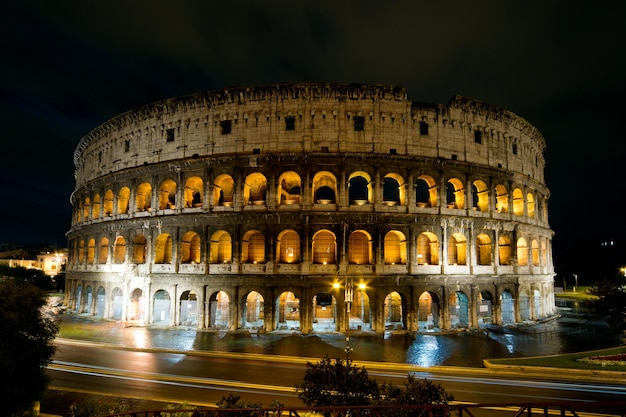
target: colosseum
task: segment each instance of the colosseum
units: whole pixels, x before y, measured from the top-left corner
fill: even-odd
[[[422,332],[530,322],[555,315],[551,237],[547,211],[549,193],[544,180],[545,138],[532,124],[510,111],[464,97],[454,96],[447,105],[412,102],[403,87],[355,84],[298,83],[216,90],[152,103],[112,118],[83,137],[74,154],[76,186],[72,195],[73,215],[68,237],[69,247],[65,303],[74,312],[144,326],[188,326],[199,330],[329,332]]]

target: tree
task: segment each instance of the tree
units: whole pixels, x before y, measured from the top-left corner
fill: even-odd
[[[4,411],[7,415],[29,409],[35,401],[39,401],[47,388],[48,380],[45,373],[45,368],[49,363],[55,351],[53,340],[58,330],[55,324],[49,319],[41,314],[41,307],[46,304],[46,293],[41,289],[29,283],[7,278],[0,278],[0,352],[0,396],[3,400],[2,406]]]
[[[617,273],[613,279],[605,279],[597,283],[590,289],[590,293],[598,298],[588,301],[589,306],[598,314],[606,319],[610,326],[616,330],[621,331],[626,330],[626,276]]]
[[[381,385],[380,390],[380,399],[377,405],[447,405],[455,398],[451,395],[446,393],[445,389],[440,385],[426,379],[419,380],[413,375],[409,374],[404,384],[404,389],[388,384]],[[388,417],[400,417],[412,415],[411,410],[405,409],[397,410],[385,410],[384,414]],[[433,410],[433,415],[445,415],[444,410]]]
[[[378,398],[379,392],[378,385],[375,380],[370,379],[365,368],[357,368],[348,358],[345,362],[336,358],[334,362],[327,356],[314,365],[308,362],[303,382],[296,386],[299,398],[307,405],[316,407],[333,406],[346,406],[371,405]]]
[[[40,270],[32,268],[27,268],[19,266],[15,267],[10,267],[3,263],[0,267],[0,277],[9,277],[17,282],[24,283],[28,283],[45,290],[49,290],[53,289],[52,281],[50,277]]]

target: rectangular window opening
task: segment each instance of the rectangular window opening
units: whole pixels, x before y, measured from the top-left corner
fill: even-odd
[[[419,124],[419,129],[420,135],[428,135],[428,123],[423,121],[420,121]]]
[[[230,120],[224,120],[220,122],[222,135],[230,134],[232,131],[232,121]]]
[[[475,143],[480,144],[482,144],[482,131],[476,130],[474,132],[474,139]]]
[[[365,120],[364,117],[360,116],[356,116],[352,119],[354,119],[354,130],[357,131],[363,131],[364,129],[364,124]]]
[[[393,148],[390,149],[390,153],[391,155],[395,155],[397,154],[397,150]]]
[[[171,128],[166,130],[166,141],[169,142],[173,142],[175,139],[175,129]]]
[[[286,126],[285,126],[287,131],[291,131],[295,130],[295,116],[287,116],[285,119]]]

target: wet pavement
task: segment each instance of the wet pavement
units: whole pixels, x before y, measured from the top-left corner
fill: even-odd
[[[576,305],[560,311],[561,317],[532,325],[520,325],[513,327],[495,327],[473,331],[434,333],[421,333],[416,336],[387,333],[383,336],[360,332],[350,333],[351,358],[357,360],[409,363],[424,366],[446,365],[455,366],[482,367],[484,359],[550,355],[605,348],[619,345],[624,341],[611,331],[605,322],[591,316]],[[275,332],[264,334],[249,333],[245,331],[227,332],[198,331],[192,328],[126,327],[123,323],[92,319],[67,313],[57,317],[60,328],[59,337],[80,339],[141,349],[156,348],[186,351],[194,350],[270,354],[308,357],[316,359],[326,356],[344,358],[346,343],[344,334],[332,333],[305,335],[287,332]]]

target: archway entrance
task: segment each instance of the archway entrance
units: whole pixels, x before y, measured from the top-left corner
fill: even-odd
[[[105,290],[103,287],[99,287],[97,291],[96,298],[96,304],[95,315],[98,317],[104,317],[104,315],[106,300]]]
[[[171,319],[170,316],[171,305],[169,293],[164,290],[159,290],[155,292],[153,299],[153,312],[152,316],[154,324],[169,324]]]
[[[396,330],[405,329],[406,318],[405,315],[404,300],[398,292],[395,291],[388,294],[385,298],[384,303],[385,330]]]
[[[123,314],[123,294],[120,288],[116,287],[112,292],[112,301],[113,305],[111,318],[115,320],[122,320]]]
[[[131,295],[130,302],[127,314],[127,319],[132,321],[141,320],[144,318],[143,303],[143,291],[138,288],[133,290]]]
[[[242,311],[242,327],[249,329],[264,329],[264,299],[257,291],[251,291],[245,298],[244,307]]]
[[[469,305],[468,298],[462,291],[458,291],[451,295],[449,301],[450,324],[452,328],[464,328],[469,327]]]
[[[479,295],[478,304],[478,326],[492,324],[493,320],[492,303],[493,298],[490,292],[486,291],[482,291]]]
[[[198,322],[197,297],[196,293],[192,291],[186,291],[181,294],[179,302],[180,319],[179,322],[180,325],[191,326],[197,326]]]
[[[503,291],[500,298],[502,313],[501,312],[502,318],[502,324],[515,323],[514,301],[513,297],[509,291]]]
[[[208,327],[218,329],[228,329],[230,324],[229,318],[230,302],[228,295],[223,290],[212,294],[209,299],[209,311],[208,318],[209,316]]]
[[[276,299],[276,330],[300,330],[300,300],[291,292],[284,292]]]
[[[418,303],[418,326],[420,330],[428,331],[439,327],[439,303],[436,294],[425,291],[420,295]]]
[[[313,323],[312,327],[314,332],[332,332],[337,331],[337,321],[336,319],[337,315],[336,298],[330,293],[323,292],[316,294],[313,298]]]

